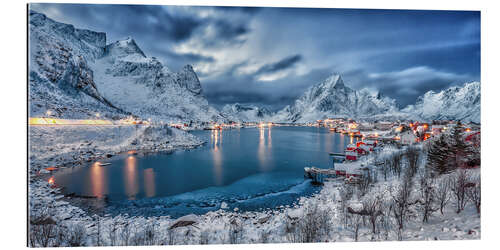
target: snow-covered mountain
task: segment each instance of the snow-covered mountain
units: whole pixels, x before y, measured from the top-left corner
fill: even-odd
[[[186,65],[178,72],[173,72],[155,58],[146,56],[133,39],[129,38],[107,45],[103,56],[94,63],[95,82],[102,95],[115,105],[134,114],[149,118],[163,120],[162,119],[184,121],[189,120],[208,121],[221,119],[218,111],[211,107],[203,96],[200,82],[191,65]]]
[[[419,97],[414,105],[410,105],[403,109],[402,112],[415,116],[418,118],[428,120],[460,120],[464,122],[473,122],[480,123],[480,82],[469,82],[471,83],[466,83],[462,86],[454,86],[439,92],[430,91]]]
[[[259,107],[252,105],[244,105],[237,103],[233,104],[226,104],[222,109],[221,114],[229,120],[239,122],[255,122],[266,121],[270,120],[273,115],[273,113],[264,107]]]
[[[103,55],[106,42],[106,33],[77,29],[72,25],[56,22],[37,12],[30,11],[29,16],[29,110],[30,116],[44,116],[49,109],[55,116],[69,118],[80,118],[93,116],[96,112],[110,117],[123,115],[127,114],[113,105],[100,94],[93,79],[93,72],[88,63]]]
[[[366,89],[358,91],[351,89],[345,85],[340,75],[334,74],[329,77],[325,80],[309,88],[301,97],[297,99],[293,105],[287,106],[282,110],[278,112],[274,118],[275,121],[299,122],[308,122],[331,117],[371,118],[398,115],[399,111],[396,101],[377,92],[372,92]]]
[[[187,65],[178,72],[173,72],[153,57],[147,57],[133,39],[129,38],[106,45],[106,33],[77,29],[72,25],[57,22],[40,13],[30,10],[29,17],[29,116],[42,116],[50,109],[54,116],[68,118],[83,118],[92,117],[97,113],[109,118],[117,118],[131,114],[144,118],[167,120],[182,120],[209,121],[222,119],[218,111],[211,107],[203,95],[201,85],[196,74],[191,66]]]

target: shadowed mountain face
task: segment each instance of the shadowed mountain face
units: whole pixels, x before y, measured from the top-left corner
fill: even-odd
[[[153,57],[147,57],[132,38],[129,38],[106,45],[106,33],[76,29],[73,25],[56,22],[40,13],[29,11],[30,53],[29,77],[30,116],[43,116],[47,110],[54,110],[53,116],[69,118],[84,118],[93,117],[95,113],[101,113],[104,117],[117,118],[131,114],[144,118],[151,118],[161,120],[185,120],[208,121],[221,119],[218,111],[211,107],[203,96],[200,82],[192,67],[188,64],[178,72],[172,72]]]

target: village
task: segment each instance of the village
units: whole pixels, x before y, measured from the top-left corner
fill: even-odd
[[[430,123],[415,121],[404,121],[390,122],[386,121],[376,122],[357,122],[353,119],[333,118],[331,119],[319,120],[315,123],[309,123],[305,126],[324,127],[329,129],[329,131],[350,136],[352,142],[346,146],[345,152],[330,152],[332,166],[328,169],[312,167],[304,167],[305,177],[313,179],[313,183],[322,184],[324,180],[328,180],[331,178],[344,177],[346,183],[353,184],[360,183],[363,177],[374,174],[377,170],[377,166],[383,165],[385,162],[375,161],[372,154],[378,154],[385,145],[390,145],[402,150],[410,146],[417,146],[430,139],[453,129],[458,125],[463,126],[464,135],[463,139],[465,143],[471,144],[475,147],[480,147],[480,124],[470,123],[462,125],[461,123],[454,121],[434,121]],[[358,138],[355,143],[352,138]]]

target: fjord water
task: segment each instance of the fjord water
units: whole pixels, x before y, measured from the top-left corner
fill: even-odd
[[[86,196],[108,197],[111,212],[121,211],[129,213],[158,213],[179,216],[189,213],[202,213],[220,208],[224,201],[229,209],[253,210],[271,208],[282,205],[290,205],[302,196],[310,195],[320,189],[303,178],[303,168],[308,165],[323,168],[332,167],[328,152],[342,152],[352,139],[347,136],[330,132],[326,128],[306,127],[271,127],[267,128],[246,128],[225,130],[197,131],[191,132],[208,143],[198,148],[185,151],[176,151],[171,154],[157,154],[144,156],[128,155],[119,155],[107,160],[112,165],[102,166],[95,164],[86,167],[70,168],[55,172],[54,177],[56,185],[64,187],[66,192]]]

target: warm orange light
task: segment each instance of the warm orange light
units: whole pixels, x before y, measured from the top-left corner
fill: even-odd
[[[29,122],[28,120],[29,125],[113,125],[112,121],[106,120],[71,120],[67,119],[49,118],[29,118]]]
[[[48,183],[51,185],[54,185],[55,183],[54,177],[53,176],[48,179]]]
[[[466,132],[470,132],[471,130],[472,129],[468,128],[467,127]]]

